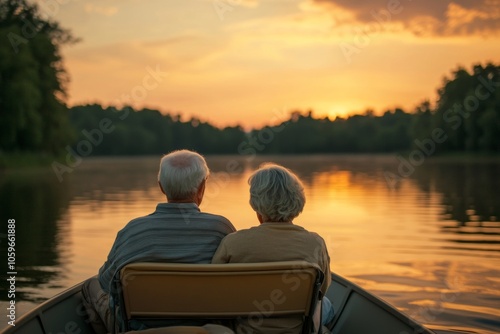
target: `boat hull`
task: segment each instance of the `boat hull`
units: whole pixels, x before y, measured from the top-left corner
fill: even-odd
[[[433,331],[416,322],[405,314],[346,279],[332,272],[332,283],[327,293],[328,298],[332,301],[336,314],[330,329],[333,334],[361,334],[365,333],[376,334],[431,334],[460,333],[451,331]],[[16,321],[16,326],[9,326],[3,330],[1,334],[95,334],[90,325],[88,316],[85,311],[82,301],[81,288],[82,282],[43,303]]]
[[[16,321],[15,326],[9,326],[2,331],[2,334],[83,334],[95,334],[90,324],[82,302],[81,288],[84,283],[80,283],[44,302],[28,313],[21,317]]]

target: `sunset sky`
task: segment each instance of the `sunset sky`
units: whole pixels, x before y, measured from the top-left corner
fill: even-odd
[[[343,115],[364,112],[368,107],[378,112],[399,106],[408,111],[427,98],[434,102],[442,80],[460,65],[470,69],[474,63],[500,62],[500,0],[381,0],[192,0],[188,1],[144,0],[39,0],[43,12],[82,39],[80,43],[63,47],[62,54],[71,81],[68,87],[69,105],[98,102],[106,106],[130,104],[137,108],[147,107],[190,117],[194,116],[219,126],[240,124],[248,129],[286,119],[290,110],[313,110],[316,117]]]

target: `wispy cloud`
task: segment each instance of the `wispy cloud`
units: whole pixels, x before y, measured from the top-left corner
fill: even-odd
[[[105,16],[109,17],[115,15],[118,11],[118,7],[114,6],[97,5],[92,3],[87,3],[84,5],[84,9],[86,13],[94,13]]]

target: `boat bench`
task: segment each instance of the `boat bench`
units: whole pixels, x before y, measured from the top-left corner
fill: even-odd
[[[224,321],[231,323],[237,319],[261,319],[270,317],[301,316],[303,320],[302,333],[317,333],[321,331],[321,297],[320,289],[324,276],[317,265],[303,261],[287,261],[263,263],[197,264],[148,263],[133,263],[125,266],[120,272],[119,278],[115,280],[118,296],[120,296],[117,319],[121,324],[121,330],[130,330],[130,324],[134,321],[144,322],[162,320],[192,320],[207,319],[215,322]]]

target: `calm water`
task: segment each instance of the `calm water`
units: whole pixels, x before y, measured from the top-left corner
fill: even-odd
[[[330,269],[348,278],[422,322],[435,328],[459,328],[473,330],[478,333],[500,333],[500,178],[500,161],[468,161],[428,159],[413,170],[401,166],[394,156],[384,156],[216,157],[207,157],[212,171],[201,210],[225,215],[239,229],[258,224],[255,215],[248,205],[248,175],[263,161],[274,161],[293,169],[305,181],[307,200],[305,211],[294,222],[316,232],[326,240],[332,260]],[[117,231],[133,218],[153,212],[157,201],[164,201],[155,181],[159,157],[137,158],[87,159],[70,174],[64,174],[64,182],[59,182],[52,171],[9,172],[0,175],[0,199],[2,224],[6,225],[9,218],[16,219],[16,303],[18,316],[53,295],[95,274],[106,258]],[[0,293],[1,327],[6,324],[5,308],[8,302],[6,283],[3,279]],[[6,254],[6,227],[0,232],[1,254]],[[7,256],[4,256],[2,268],[7,268]],[[394,175],[406,175],[395,182]]]

